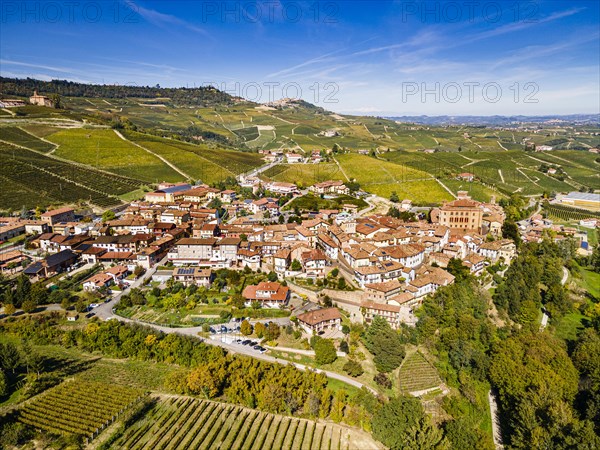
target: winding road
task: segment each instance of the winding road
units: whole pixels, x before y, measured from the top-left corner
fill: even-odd
[[[165,257],[136,281],[128,288],[117,294],[109,301],[102,304],[94,309],[95,316],[103,320],[108,320],[115,319],[123,322],[140,324],[168,334],[173,333],[188,336],[198,337],[198,333],[202,331],[202,327],[172,328],[125,318],[114,314],[113,310],[120,300],[122,296],[130,292],[131,289],[139,287],[145,284],[152,276],[156,271],[157,268],[167,262]],[[305,365],[285,360],[278,359],[267,354],[262,354],[248,347],[237,344],[228,343],[222,339],[223,335],[217,335],[207,339],[201,339],[207,344],[219,346],[231,352],[274,363],[285,365],[292,365],[301,370],[311,370],[319,373],[323,373],[329,378],[338,380],[355,387],[360,388],[365,387],[374,394],[378,395],[377,391],[350,377],[330,371],[313,368]],[[284,320],[290,320],[286,317]]]

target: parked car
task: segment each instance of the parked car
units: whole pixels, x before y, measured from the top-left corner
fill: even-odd
[[[242,340],[241,339],[237,339],[234,341],[237,345],[238,344],[242,343]]]
[[[255,350],[259,350],[263,348],[259,345],[257,345],[253,346],[254,351]]]
[[[251,343],[251,341],[249,340],[244,340],[243,342],[242,340],[242,345],[246,346],[247,345]]]
[[[259,351],[260,353],[264,353],[268,350],[266,348],[262,347],[261,347]]]

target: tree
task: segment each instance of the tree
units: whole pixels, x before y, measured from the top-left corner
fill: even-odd
[[[235,307],[239,309],[244,309],[246,300],[241,294],[237,293],[232,296],[232,299],[231,304]]]
[[[102,215],[102,222],[108,222],[114,220],[116,216],[115,212],[109,209],[109,210],[104,211],[104,212]]]
[[[21,362],[21,355],[17,346],[10,342],[2,345],[0,342],[0,364],[3,369],[7,370],[11,370],[14,375],[16,369],[20,366]]]
[[[366,347],[374,356],[374,362],[377,368],[381,372],[390,372],[400,366],[405,355],[404,347],[401,338],[390,326],[386,320],[376,315],[364,336],[364,342]]]
[[[267,276],[267,280],[270,282],[274,282],[278,280],[278,277],[276,273],[272,271],[270,272],[269,272]]]
[[[5,396],[9,393],[8,384],[8,379],[4,371],[5,370],[0,369],[0,398],[4,397]]]
[[[4,313],[9,316],[10,316],[16,312],[16,307],[11,303],[5,303],[4,306]]]
[[[216,397],[220,392],[220,381],[216,370],[214,364],[199,366],[190,373],[187,378],[187,385],[190,391],[195,394],[203,394],[208,399]]]
[[[448,263],[446,270],[455,277],[455,281],[459,282],[466,279],[470,277],[470,272],[469,268],[465,266],[460,258],[451,258]]]
[[[300,262],[296,259],[294,259],[291,264],[290,269],[293,271],[300,271],[302,268],[302,266]]]
[[[272,322],[266,327],[265,334],[265,338],[269,341],[273,341],[277,339],[280,335],[281,331],[280,327],[277,323],[273,322]]]
[[[390,196],[389,200],[394,203],[398,203],[399,202],[399,198],[396,192],[394,191],[393,191]]]
[[[342,277],[338,279],[337,288],[339,290],[345,290],[346,288],[346,280]]]
[[[144,274],[146,270],[141,266],[137,264],[134,270],[134,275],[136,279],[140,277]]]
[[[331,270],[330,275],[335,278],[336,277],[339,275],[339,269],[336,267]]]
[[[254,327],[254,331],[257,337],[261,339],[264,337],[266,329],[265,325],[261,322],[257,322]]]
[[[379,372],[374,376],[374,380],[378,385],[383,387],[387,389],[391,389],[392,385],[392,384],[388,376],[384,373]]]
[[[37,306],[35,302],[31,300],[27,300],[23,302],[22,306],[22,310],[26,313],[31,313],[35,310]]]
[[[240,326],[240,331],[243,335],[248,336],[252,334],[253,332],[253,328],[251,324],[246,320],[243,320]]]
[[[22,274],[17,278],[17,283],[15,295],[15,306],[19,306],[28,298],[31,288],[31,283],[29,279],[26,275]]]
[[[590,261],[590,264],[593,271],[597,273],[600,273],[600,245],[599,245],[594,248]]]
[[[502,233],[503,237],[508,239],[512,239],[518,247],[520,245],[521,241],[519,230],[515,222],[510,220],[506,220],[502,226]]]
[[[398,450],[406,448],[405,443],[409,438],[412,432],[411,429],[421,427],[421,421],[424,416],[424,411],[419,399],[412,397],[402,396],[397,398],[393,398],[379,409],[372,419],[372,431],[374,437],[392,450]]]
[[[320,365],[329,364],[333,362],[337,359],[337,355],[335,347],[332,340],[328,339],[318,339],[314,346],[315,354],[315,359],[316,363]]]
[[[357,362],[353,360],[349,360],[344,364],[343,369],[347,374],[353,377],[357,377],[363,374],[364,372],[363,368],[360,363]]]

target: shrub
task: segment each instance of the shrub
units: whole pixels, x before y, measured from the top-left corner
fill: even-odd
[[[392,385],[391,381],[390,380],[386,374],[380,372],[374,376],[374,380],[378,385],[383,387],[387,389],[391,389]]]
[[[333,362],[337,359],[337,354],[332,340],[328,339],[320,339],[316,341],[314,348],[315,350],[315,361],[321,365],[325,364],[329,364]]]
[[[363,368],[361,364],[357,362],[352,360],[349,360],[344,364],[343,369],[347,374],[353,377],[357,377],[363,374],[364,372]]]

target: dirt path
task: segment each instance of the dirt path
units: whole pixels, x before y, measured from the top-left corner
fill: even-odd
[[[500,178],[503,184],[504,182],[505,184],[505,180],[501,169],[498,169],[498,173]]]
[[[499,421],[498,410],[495,394],[490,390],[488,393],[488,399],[490,407],[490,411],[492,424],[492,431],[494,444],[497,450],[503,448],[501,432]]]
[[[115,129],[114,132],[118,136],[123,140],[130,143],[135,146],[140,148],[158,158],[159,159],[171,168],[180,174],[187,179],[192,179],[194,178],[181,170],[173,164],[160,155],[159,155],[152,151],[136,143],[125,138],[119,131]]]
[[[436,178],[434,179],[447,191],[448,191],[453,198],[457,198],[455,194],[440,180],[440,179]]]

